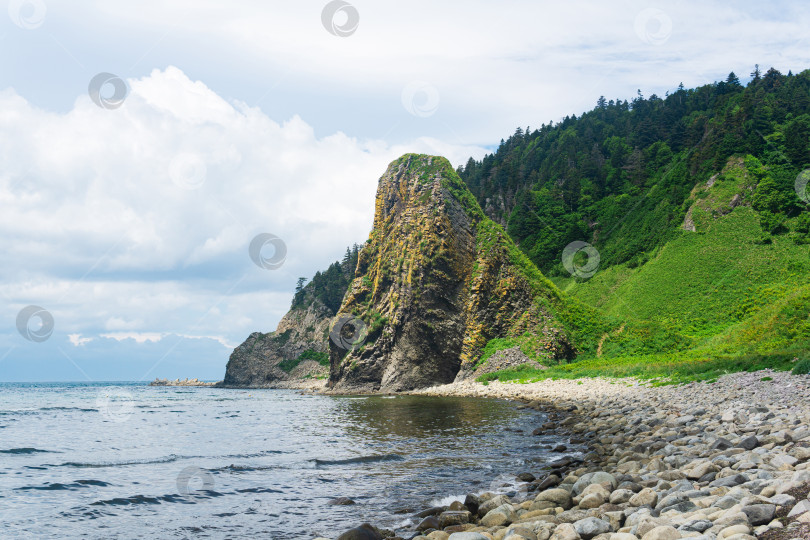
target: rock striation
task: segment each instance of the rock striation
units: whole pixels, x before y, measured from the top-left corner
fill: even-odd
[[[357,269],[336,318],[329,341],[330,361],[329,388],[335,392],[404,391],[469,377],[475,370],[483,349],[491,339],[534,335],[534,360],[545,358],[557,361],[575,356],[575,345],[560,316],[565,303],[559,290],[538,271],[498,225],[488,218],[445,157],[408,154],[392,162],[378,183],[373,230],[359,254]]]

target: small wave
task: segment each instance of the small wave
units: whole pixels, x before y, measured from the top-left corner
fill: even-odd
[[[251,465],[239,465],[231,464],[226,466],[207,469],[210,472],[216,473],[223,472],[234,472],[238,473],[243,472],[251,472],[284,469],[290,468],[288,466],[278,465],[261,466]]]
[[[403,461],[405,458],[397,454],[385,454],[381,455],[364,456],[335,460],[330,460],[314,459],[316,466],[323,466],[336,465],[351,464],[370,463],[390,461]]]
[[[54,406],[50,407],[43,407],[36,410],[43,411],[64,411],[73,410],[83,412],[96,412],[99,410],[95,408],[66,407],[62,406]]]
[[[242,454],[236,454],[220,456],[217,457],[233,459],[238,458],[252,458],[261,457],[269,455],[283,454],[285,452],[277,450],[267,450],[254,453]]]
[[[151,505],[165,503],[170,503],[193,504],[195,499],[204,498],[209,498],[222,496],[225,494],[212,490],[197,490],[186,496],[178,494],[169,494],[158,496],[137,495],[129,497],[121,497],[110,499],[96,501],[90,504],[90,506],[118,506],[141,505]]]
[[[103,481],[97,480],[77,480],[76,483],[78,484],[85,485],[89,485],[103,487],[110,486],[111,484]]]
[[[270,450],[252,453],[215,456],[207,456],[179,455],[173,454],[166,456],[150,459],[139,459],[119,461],[103,462],[67,462],[57,465],[48,465],[52,466],[82,468],[99,468],[140,465],[171,463],[179,460],[212,458],[217,459],[229,459],[254,458],[285,453],[282,451]]]
[[[440,499],[436,499],[430,502],[429,505],[430,507],[445,506],[450,506],[452,503],[457,501],[463,503],[467,495],[459,495],[457,496],[451,495]]]
[[[45,484],[38,486],[27,486],[16,488],[14,490],[25,491],[35,490],[52,491],[58,491],[65,490],[70,491],[90,486],[106,487],[110,485],[109,483],[97,480],[78,480],[70,484],[58,483]]]
[[[182,459],[191,459],[197,456],[180,456],[172,454],[164,457],[152,459],[128,460],[124,461],[110,462],[84,463],[85,462],[66,462],[56,466],[63,467],[86,468],[100,468],[124,466],[134,465],[155,464],[170,463]]]
[[[274,489],[268,488],[263,488],[259,487],[257,488],[253,488],[237,489],[236,492],[241,493],[282,493],[282,491]]]
[[[48,453],[59,453],[54,451],[40,449],[29,447],[25,447],[23,448],[15,448],[3,450],[0,450],[0,454],[25,454]]]

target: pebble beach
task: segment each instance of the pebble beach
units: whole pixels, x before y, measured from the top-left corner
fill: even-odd
[[[548,422],[527,432],[527,437],[554,432],[582,451],[568,454],[564,444],[558,450],[561,457],[538,470],[516,471],[517,488],[509,492],[472,493],[460,501],[419,511],[417,530],[407,535],[381,530],[368,523],[336,536],[341,540],[404,538],[439,540],[674,540],[688,537],[702,540],[809,539],[810,531],[810,376],[798,376],[783,372],[760,371],[725,375],[712,384],[700,382],[677,386],[650,386],[631,379],[552,380],[526,384],[466,381],[419,390],[412,393],[439,396],[470,396],[507,399],[548,413]]]

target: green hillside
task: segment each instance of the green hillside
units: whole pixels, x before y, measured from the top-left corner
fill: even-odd
[[[527,370],[487,376],[514,379],[598,375],[668,377],[675,381],[711,379],[724,372],[767,367],[790,369],[795,358],[806,358],[810,349],[810,245],[810,212],[796,179],[810,164],[810,72],[784,75],[772,69],[743,87],[732,73],[726,81],[691,90],[680,89],[667,97],[639,97],[631,102],[599,102],[595,110],[531,132],[520,130],[481,162],[471,161],[458,171],[489,216],[502,222],[523,252],[567,295],[596,310],[608,320],[622,322],[603,334],[595,346],[581,351],[576,361],[543,371]],[[563,249],[574,240],[590,243],[602,259],[593,276],[569,274],[562,260]],[[628,347],[645,323],[651,326],[643,350]],[[502,347],[492,343],[488,352]]]

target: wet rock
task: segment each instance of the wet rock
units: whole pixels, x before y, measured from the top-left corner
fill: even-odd
[[[478,513],[479,507],[481,502],[478,496],[474,494],[468,494],[465,498],[464,505],[471,513],[476,514]]]
[[[471,519],[471,514],[467,511],[445,511],[438,516],[439,524],[439,528],[443,529],[451,526],[469,523]]]
[[[480,524],[485,527],[489,527],[507,525],[511,523],[517,519],[517,515],[513,507],[508,504],[503,504],[490,511],[480,520]]]
[[[442,506],[436,506],[423,510],[416,514],[416,517],[422,518],[430,516],[435,516],[446,510],[446,507]]]
[[[502,495],[497,495],[488,500],[481,503],[478,510],[478,516],[482,517],[492,510],[502,505],[510,503],[510,499],[506,496],[501,494]]]
[[[330,505],[336,505],[338,506],[353,505],[357,503],[355,501],[347,497],[339,497],[329,501],[327,504]]]
[[[558,486],[562,479],[558,476],[553,474],[547,477],[538,483],[537,486],[538,490],[541,491],[545,490],[551,487]]]
[[[542,492],[536,496],[535,500],[536,502],[545,501],[549,501],[554,503],[559,506],[563,507],[565,509],[569,509],[573,506],[571,495],[567,490],[560,488],[556,488]]]
[[[382,540],[383,537],[379,534],[375,528],[369,524],[365,523],[358,527],[347,531],[338,536],[337,540]]]
[[[423,519],[417,526],[417,531],[423,531],[431,529],[440,529],[440,523],[438,517],[434,516],[428,516]]]

